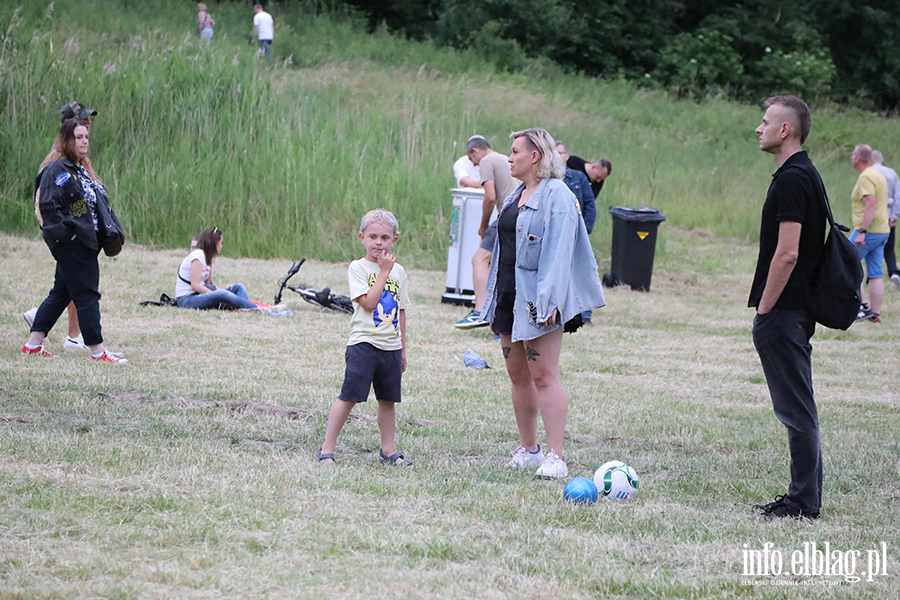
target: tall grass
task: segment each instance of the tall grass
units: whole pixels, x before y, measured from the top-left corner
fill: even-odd
[[[37,0],[20,0],[21,7],[0,7],[0,23],[8,23],[0,48],[0,224],[4,231],[36,233],[30,197],[35,171],[54,137],[59,107],[73,97],[101,111],[92,130],[92,159],[111,191],[111,200],[133,241],[178,248],[205,225],[218,224],[228,235],[226,254],[249,256],[304,256],[344,261],[357,253],[343,241],[367,209],[382,205],[396,212],[403,228],[402,246],[410,264],[439,269],[445,263],[452,164],[462,152],[460,144],[476,131],[488,137],[498,151],[507,152],[509,131],[538,124],[569,144],[571,152],[589,158],[609,157],[615,168],[598,201],[600,217],[593,241],[601,257],[609,249],[610,219],[604,208],[611,205],[650,205],[662,210],[670,223],[688,229],[703,228],[724,236],[753,237],[757,227],[759,209],[774,163],[757,150],[754,131],[762,112],[723,100],[696,105],[637,90],[629,84],[565,75],[543,63],[531,63],[526,73],[505,74],[470,52],[456,52],[396,38],[381,30],[367,35],[360,22],[323,2],[269,6],[276,19],[275,60],[270,64],[255,57],[249,41],[252,12],[243,3],[212,6],[217,23],[215,40],[207,47],[194,36],[194,4],[169,1],[119,2],[104,0],[49,5]],[[842,114],[817,112],[809,147],[832,193],[839,218],[848,218],[847,197],[855,177],[847,159],[853,144],[865,141],[881,147],[889,161],[900,154],[898,121],[858,112]]]

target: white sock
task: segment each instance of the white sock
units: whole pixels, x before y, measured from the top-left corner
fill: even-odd
[[[31,350],[36,349],[42,346],[42,344],[37,344],[37,345],[26,343],[25,342],[25,347]]]
[[[105,352],[104,350],[104,352],[96,353],[92,353],[92,357],[95,358],[99,358],[103,356]]]

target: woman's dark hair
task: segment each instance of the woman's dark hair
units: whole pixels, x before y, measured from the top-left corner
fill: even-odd
[[[71,118],[63,121],[59,129],[55,145],[57,155],[52,151],[44,160],[40,168],[42,170],[44,166],[59,156],[64,157],[74,163],[84,166],[93,180],[102,185],[102,182],[95,172],[89,159],[85,157],[79,160],[75,153],[75,129],[80,126],[87,127],[82,119]]]
[[[206,227],[199,235],[197,240],[196,249],[201,249],[204,253],[207,266],[211,267],[215,256],[217,255],[218,243],[222,238],[222,231],[216,227]]]

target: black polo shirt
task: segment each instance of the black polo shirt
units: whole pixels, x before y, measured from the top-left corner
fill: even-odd
[[[762,212],[758,261],[748,303],[749,307],[758,307],[764,290],[771,262],[777,247],[780,223],[784,221],[801,223],[798,260],[784,289],[775,305],[775,309],[786,310],[806,310],[805,286],[810,280],[813,270],[818,263],[824,243],[826,231],[826,214],[824,204],[824,184],[805,151],[794,153],[774,174]]]
[[[566,163],[567,167],[574,170],[579,171],[585,174],[590,182],[592,190],[596,199],[602,189],[605,180],[596,182],[591,179],[586,170],[586,161],[578,156],[570,155]]]

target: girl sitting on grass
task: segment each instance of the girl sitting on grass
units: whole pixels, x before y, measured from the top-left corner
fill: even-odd
[[[253,310],[270,313],[271,307],[257,305],[249,300],[245,286],[241,284],[233,284],[223,289],[218,289],[213,282],[213,260],[221,251],[223,243],[223,232],[216,227],[208,227],[201,232],[197,239],[196,246],[192,246],[192,250],[182,262],[178,270],[176,284],[176,299],[179,307],[204,310],[217,308]]]

